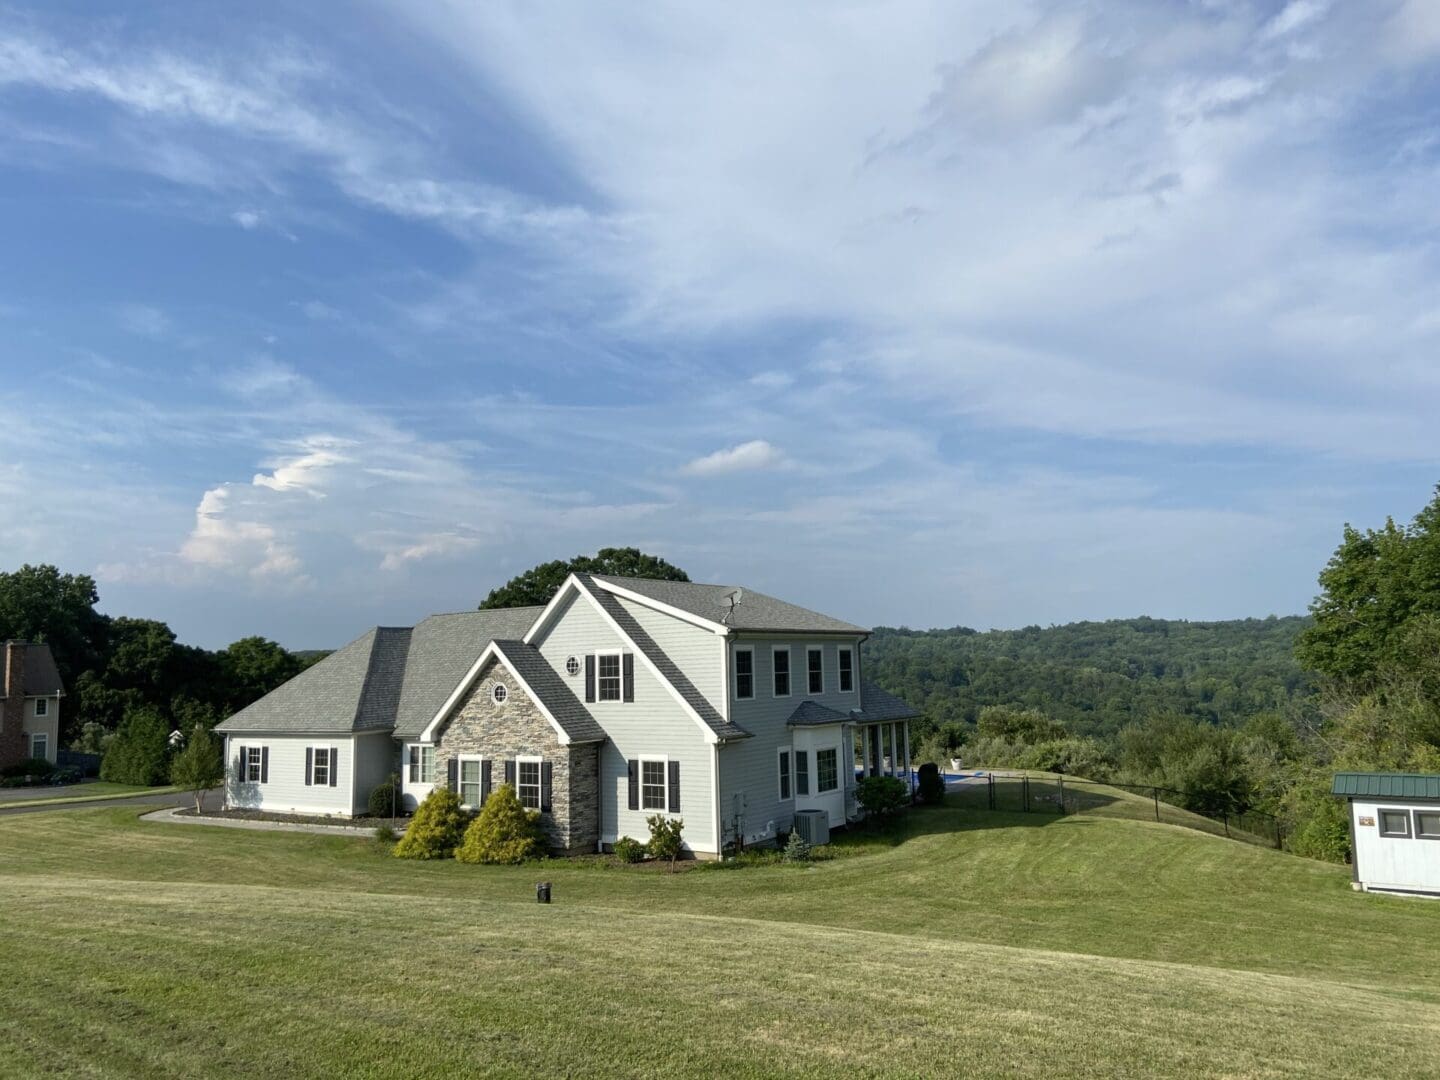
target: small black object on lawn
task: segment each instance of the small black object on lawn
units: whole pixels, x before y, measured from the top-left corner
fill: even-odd
[[[551,882],[541,882],[536,884],[536,898],[538,903],[547,904],[551,902]]]

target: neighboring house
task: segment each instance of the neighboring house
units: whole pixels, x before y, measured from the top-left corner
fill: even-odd
[[[856,818],[856,761],[870,774],[898,772],[909,762],[909,706],[862,679],[861,644],[868,630],[755,592],[717,585],[572,574],[546,607],[487,610],[431,616],[415,626],[374,628],[217,727],[226,739],[227,805],[283,812],[352,814],[364,812],[370,791],[394,771],[401,776],[404,809],[412,809],[437,785],[456,790],[468,807],[478,808],[497,784],[513,783],[524,805],[540,810],[553,846],[568,853],[593,851],[622,837],[648,838],[647,817],[657,813],[683,817],[686,846],[697,854],[716,855],[739,837],[747,844],[773,840],[801,809],[825,810],[833,827]]]
[[[57,762],[60,700],[65,692],[49,645],[7,640],[3,646],[4,679],[0,692],[0,769],[31,758],[42,758],[52,763]]]
[[[1368,891],[1426,894],[1440,896],[1440,774],[1340,773],[1333,778],[1332,793],[1348,799],[1352,842],[1352,873],[1355,887]]]

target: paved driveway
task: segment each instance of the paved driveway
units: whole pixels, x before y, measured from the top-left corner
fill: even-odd
[[[169,794],[146,795],[72,803],[61,803],[57,805],[39,805],[27,807],[7,807],[0,802],[0,817],[31,813],[146,805],[193,806],[193,795],[188,792],[174,792]],[[219,809],[223,800],[223,791],[218,788],[206,793],[204,805],[208,809]],[[70,789],[83,795],[83,785]]]

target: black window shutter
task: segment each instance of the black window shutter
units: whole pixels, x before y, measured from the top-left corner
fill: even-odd
[[[628,788],[628,808],[632,810],[639,810],[639,779],[638,775],[639,763],[635,760],[629,760],[627,764]]]
[[[634,656],[630,653],[624,653],[622,658],[623,678],[623,702],[634,702]]]
[[[516,763],[514,759],[507,759],[505,762],[505,783],[515,787],[516,783]]]
[[[313,770],[313,747],[307,747],[305,758],[305,777],[304,782],[306,786],[312,786]]]
[[[552,808],[552,763],[544,760],[541,765],[541,811],[550,812]]]
[[[482,806],[488,797],[491,791],[492,783],[492,761],[489,759],[483,759],[481,765],[481,800]]]
[[[809,795],[809,751],[795,751],[795,788],[798,795]]]
[[[679,813],[680,805],[680,762],[672,760],[668,764],[668,808],[671,813]]]
[[[246,748],[240,745],[237,749],[236,782],[246,782],[248,778],[247,773],[247,763]]]
[[[458,757],[451,757],[447,763],[447,789],[453,792],[458,792]]]
[[[585,702],[594,703],[596,699],[595,695],[596,679],[596,659],[594,654],[587,654],[585,658]]]
[[[268,783],[268,746],[262,747],[261,764],[261,783]]]
[[[791,795],[790,789],[791,785],[789,751],[782,751],[779,755],[780,787],[780,795],[782,799],[789,799]]]
[[[338,747],[330,747],[330,756],[329,781],[330,787],[338,787]]]

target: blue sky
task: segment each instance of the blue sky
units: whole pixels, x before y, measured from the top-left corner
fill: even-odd
[[[335,646],[368,626],[473,606],[491,587],[538,561],[630,543],[667,556],[699,579],[744,584],[868,624],[1007,626],[1132,615],[1213,618],[1302,611],[1342,525],[1412,515],[1440,479],[1440,199],[1440,5],[1417,1],[1004,3],[855,5],[329,4],[0,6],[0,566],[46,560],[97,577],[106,611],[166,619],[184,639],[209,646],[259,632],[294,647]]]

